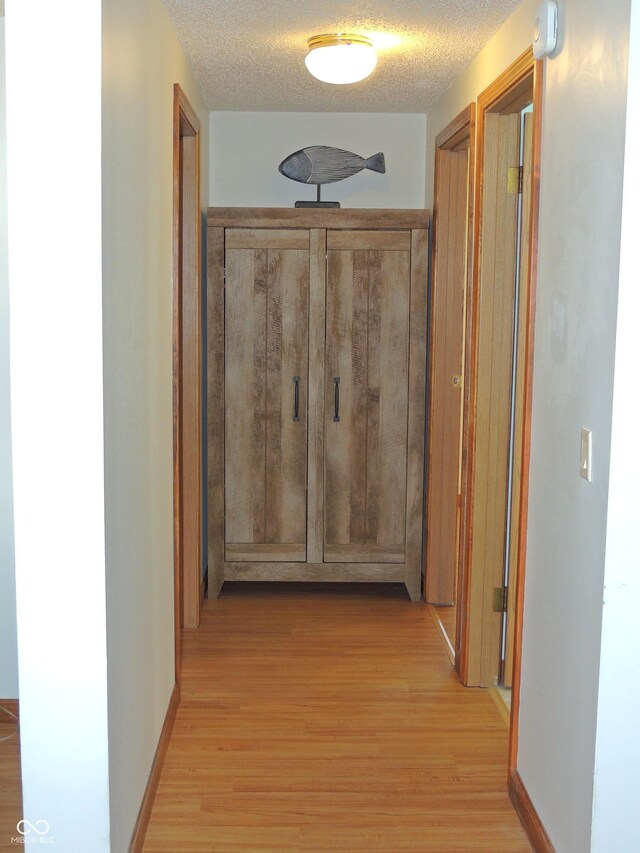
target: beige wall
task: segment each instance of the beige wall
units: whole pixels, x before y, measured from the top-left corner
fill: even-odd
[[[532,433],[531,481],[522,657],[522,680],[518,769],[558,853],[581,853],[590,849],[594,784],[594,758],[599,674],[613,374],[626,100],[626,62],[629,33],[629,0],[612,0],[606,10],[595,0],[559,0],[561,45],[557,57],[545,61],[538,282]],[[536,1],[525,0],[452,88],[441,99],[429,116],[427,156],[427,202],[433,195],[433,137],[530,44]],[[592,485],[579,477],[579,439],[582,426],[593,429],[594,476]]]
[[[173,83],[180,83],[201,119],[203,161],[202,205],[207,206],[208,117],[161,0],[103,0],[103,193],[105,445],[105,474],[110,781],[112,850],[125,851],[146,784],[174,680],[172,477],[172,112]]]

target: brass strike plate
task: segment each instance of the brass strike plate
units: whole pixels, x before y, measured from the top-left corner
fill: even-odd
[[[499,613],[506,612],[507,608],[507,589],[504,587],[494,588],[493,601],[493,613]]]
[[[517,194],[520,192],[521,182],[521,171],[520,167],[508,167],[507,184],[507,192],[510,194]]]
[[[457,390],[461,390],[462,388],[462,381],[463,377],[460,375],[453,375],[452,378],[452,387]]]

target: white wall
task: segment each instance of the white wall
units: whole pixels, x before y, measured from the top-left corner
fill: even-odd
[[[630,0],[610,0],[605,16],[599,0],[568,0],[560,5],[564,44],[557,58],[547,62],[544,107],[531,463],[531,480],[523,642],[519,766],[521,776],[560,853],[588,851],[590,842],[606,530],[614,349],[616,320],[626,102],[626,78]],[[591,485],[579,477],[580,428],[593,430],[594,475]]]
[[[18,698],[17,636],[16,623],[14,540],[13,526],[13,488],[12,484],[10,387],[9,374],[9,296],[7,242],[6,154],[5,73],[5,18],[0,16],[0,473],[0,575],[0,701],[4,698]]]
[[[530,497],[522,659],[522,679],[518,770],[558,853],[582,853],[590,848],[607,509],[607,500],[624,135],[629,0],[611,0],[604,16],[597,0],[560,0],[561,49],[557,57],[545,62],[543,129]],[[427,204],[432,196],[433,137],[530,44],[536,1],[525,0],[429,116]],[[578,477],[580,427],[594,430],[594,479],[592,485]]]
[[[109,852],[103,457],[100,78],[101,0],[72,0],[61,5],[23,0],[8,4],[6,25],[9,251],[11,315],[11,378],[17,607],[24,818],[49,823],[49,830],[39,841],[54,839],[56,848],[66,853]]]
[[[172,450],[172,105],[174,81],[180,83],[201,119],[204,160],[208,150],[208,118],[161,0],[103,0],[103,180],[105,463],[110,776],[112,851],[126,851],[146,783],[174,681]],[[202,202],[206,208],[208,176],[204,168]]]
[[[365,171],[341,182],[323,187],[322,199],[339,201],[344,207],[387,208],[424,208],[424,200],[426,116],[422,115],[393,114],[213,112],[211,118],[210,202],[212,206],[292,207],[297,200],[315,200],[316,188],[291,181],[278,172],[278,165],[290,153],[310,145],[326,145],[346,149],[367,158],[381,150],[385,155],[386,175]]]
[[[633,0],[632,7],[629,77],[628,81],[620,277],[617,326],[605,578],[597,733],[592,852],[597,853],[635,853],[640,837],[640,810],[637,805],[640,786],[640,740],[637,729],[640,718],[640,644],[637,640],[640,605],[640,556],[638,483],[640,479],[640,456],[634,452],[638,399],[629,389],[637,387],[637,370],[640,363],[640,338],[637,327],[640,308],[637,267],[637,241],[640,218],[640,166],[637,155],[640,150],[640,0]]]

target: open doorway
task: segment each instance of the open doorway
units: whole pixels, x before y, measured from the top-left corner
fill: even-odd
[[[466,307],[471,282],[472,234],[475,131],[475,104],[471,104],[450,122],[436,138],[433,269],[430,322],[430,396],[428,435],[428,477],[426,523],[426,597],[453,663],[459,655],[458,597],[459,593],[459,553],[461,533],[464,460],[467,455],[463,413],[468,410],[468,385],[465,380]]]
[[[199,120],[179,85],[174,85],[173,131],[174,149],[173,192],[174,220],[173,226],[174,288],[173,320],[174,462],[174,537],[176,676],[178,682],[180,655],[180,628],[193,628],[199,625],[202,594],[201,585],[202,512],[201,367],[201,336],[202,322],[200,276],[201,264],[200,155]]]
[[[466,132],[470,140],[475,129],[475,168],[469,168],[466,195],[469,210],[466,220],[462,218],[464,191],[459,187],[462,160],[457,175],[452,167],[461,138],[455,136],[455,121],[460,129],[469,108],[438,136],[436,154],[435,244],[430,354],[432,377],[429,444],[430,476],[427,515],[427,599],[449,639],[459,677],[466,686],[512,687],[517,695],[528,476],[529,434],[541,114],[541,66],[528,50],[478,97],[474,128]],[[453,390],[461,386],[457,406],[451,402]],[[510,717],[517,721],[517,706]],[[461,304],[461,287],[467,288]],[[512,723],[512,748],[516,728]]]

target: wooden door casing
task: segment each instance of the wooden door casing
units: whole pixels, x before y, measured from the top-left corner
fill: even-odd
[[[325,509],[324,562],[405,563],[406,509],[410,285],[411,265],[409,232],[392,233],[359,231],[329,232],[327,236],[327,282],[326,313],[327,331],[325,385]],[[339,420],[335,415],[339,399]]]
[[[225,417],[225,559],[232,561],[306,561],[306,510],[309,254],[309,232],[250,231],[243,229],[228,229],[225,244]]]

